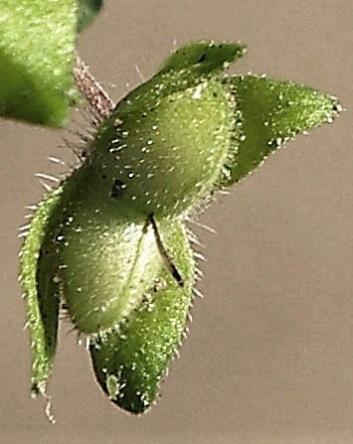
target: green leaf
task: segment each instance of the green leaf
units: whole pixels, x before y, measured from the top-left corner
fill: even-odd
[[[240,43],[230,43],[224,42],[218,43],[208,41],[204,42],[191,43],[180,48],[171,55],[163,64],[159,73],[170,71],[168,70],[179,71],[185,69],[192,69],[197,72],[198,75],[207,74],[213,72],[217,73],[225,69],[232,63],[246,54],[246,46]]]
[[[233,157],[227,165],[229,169],[229,176],[223,181],[223,185],[229,185],[238,181],[253,170],[273,151],[281,147],[289,140],[298,134],[303,133],[325,122],[331,122],[341,108],[336,98],[308,87],[288,81],[280,81],[256,76],[248,75],[244,76],[227,77],[224,81],[226,85],[230,85],[236,101],[236,108],[242,112],[242,134],[239,145],[234,148]]]
[[[78,32],[80,32],[92,22],[103,6],[103,0],[78,0],[78,20],[77,24]]]
[[[117,329],[110,332],[97,335],[96,339],[91,340],[90,350],[94,369],[99,383],[112,402],[131,413],[141,413],[148,409],[155,400],[158,393],[159,386],[171,359],[175,354],[180,345],[185,328],[188,313],[192,303],[192,289],[194,282],[194,260],[183,225],[176,223],[173,228],[169,229],[169,236],[165,236],[167,241],[167,245],[184,280],[184,287],[179,286],[173,278],[168,270],[164,269],[159,277],[159,283],[146,294],[144,304],[131,315],[126,322]],[[162,289],[158,289],[157,285],[162,285]]]
[[[3,0],[1,4],[0,27],[0,115],[11,118],[22,119],[30,122],[53,126],[63,126],[67,120],[69,111],[69,106],[74,94],[72,72],[77,21],[77,7],[76,0]]]
[[[20,268],[20,278],[24,293],[27,315],[27,323],[30,333],[32,360],[32,393],[45,393],[47,381],[50,375],[56,350],[59,303],[59,291],[57,283],[51,279],[53,273],[51,269],[52,265],[46,261],[42,261],[42,268],[39,273],[38,265],[43,254],[41,250],[43,241],[50,218],[61,200],[62,188],[58,189],[48,194],[39,206],[31,222],[29,230],[21,251]],[[38,275],[42,276],[39,280]]]

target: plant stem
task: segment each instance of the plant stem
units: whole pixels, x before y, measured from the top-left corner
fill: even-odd
[[[73,72],[76,85],[88,102],[90,109],[98,120],[102,121],[109,117],[116,106],[115,102],[111,99],[103,88],[91,73],[88,66],[83,62],[79,56],[76,57],[76,63]]]

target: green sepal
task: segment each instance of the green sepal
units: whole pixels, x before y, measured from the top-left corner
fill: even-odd
[[[118,114],[122,119],[126,112],[130,114],[133,110],[138,111],[145,111],[144,108],[152,109],[158,106],[161,100],[169,96],[186,91],[189,88],[193,88],[210,79],[210,77],[216,77],[232,63],[244,55],[247,50],[244,44],[238,43],[233,43],[205,41],[187,44],[173,53],[168,57],[154,76],[146,82],[136,88],[123,99],[119,104],[113,117],[116,118]]]
[[[52,214],[43,243],[44,254],[40,263],[39,278],[53,280],[60,283],[67,312],[76,329],[82,333],[93,334],[106,329],[110,329],[127,316],[141,302],[142,296],[161,269],[162,261],[158,251],[152,227],[146,225],[147,215],[135,218],[129,207],[122,205],[119,193],[124,191],[114,189],[118,195],[112,196],[113,181],[88,161],[72,173],[65,183],[65,187],[60,204]],[[53,264],[51,270],[44,270],[47,263]]]
[[[69,114],[69,106],[75,96],[73,85],[72,69],[74,57],[74,45],[76,36],[77,16],[77,5],[76,0],[5,0],[1,2],[0,35],[0,115],[10,118],[25,120],[34,123],[57,127],[65,125]]]
[[[89,25],[90,25],[102,8],[103,6],[103,0],[78,0],[78,11],[77,28],[78,32],[80,32]]]
[[[51,264],[44,261],[44,269],[38,271],[38,266],[42,253],[41,248],[51,216],[60,202],[63,188],[58,188],[46,196],[40,204],[31,222],[28,234],[22,247],[20,257],[20,279],[24,294],[27,323],[30,333],[32,360],[32,390],[33,394],[45,393],[47,381],[50,375],[56,350],[59,306],[59,291],[57,283],[50,278],[54,275],[50,269]],[[39,275],[44,276],[39,279]]]
[[[160,69],[159,73],[163,73],[169,71],[179,71],[187,69],[192,70],[199,75],[203,75],[207,74],[220,72],[225,69],[231,64],[246,54],[247,50],[246,46],[240,43],[216,42],[203,41],[199,42],[188,44],[180,48],[168,57]]]
[[[169,236],[163,236],[167,241],[167,246],[184,281],[184,287],[180,286],[166,269],[161,272],[158,282],[145,296],[143,304],[131,314],[126,322],[110,332],[91,338],[90,350],[94,369],[99,383],[112,402],[123,409],[136,414],[146,411],[156,399],[161,381],[167,369],[171,359],[179,348],[186,325],[187,318],[192,302],[192,290],[194,282],[194,259],[186,235],[185,228],[180,224],[176,223],[173,227],[169,229]],[[163,289],[158,289],[158,285],[162,285]],[[162,234],[167,232],[162,229]]]
[[[107,175],[110,181],[116,179],[127,185],[121,196],[120,202],[144,216],[152,213],[159,217],[171,217],[198,205],[206,198],[218,182],[221,169],[226,160],[231,145],[238,136],[237,128],[235,124],[236,114],[234,98],[217,77],[202,81],[200,76],[198,85],[167,94],[170,84],[161,75],[159,88],[149,90],[142,96],[136,96],[128,102],[118,106],[111,118],[104,122],[92,146],[91,161]]]
[[[280,81],[252,75],[228,77],[223,81],[225,85],[230,86],[236,101],[236,109],[242,113],[242,135],[231,153],[230,160],[227,165],[230,174],[223,180],[223,185],[228,186],[238,181],[253,170],[272,152],[281,147],[289,140],[298,134],[303,133],[325,122],[331,122],[341,108],[336,98],[308,87],[288,81]]]

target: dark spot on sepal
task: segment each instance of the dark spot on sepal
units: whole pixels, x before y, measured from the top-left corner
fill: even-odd
[[[111,193],[112,194],[110,194],[112,198],[116,199],[120,197],[123,191],[126,186],[123,182],[118,179],[115,179],[112,186]]]

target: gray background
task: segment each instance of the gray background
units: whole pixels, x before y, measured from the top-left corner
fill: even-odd
[[[57,148],[66,132],[40,129],[13,122],[1,122],[0,156],[1,212],[0,345],[1,349],[0,412],[0,443],[162,443],[259,443],[264,444],[353,443],[353,199],[352,74],[353,4],[351,0],[273,0],[261,1],[219,0],[110,0],[97,22],[81,36],[79,46],[81,54],[116,100],[140,81],[135,64],[147,78],[171,51],[175,38],[178,45],[195,39],[240,40],[248,44],[250,53],[235,67],[236,72],[266,73],[270,76],[297,81],[337,95],[348,110],[332,125],[327,125],[291,143],[289,148],[272,156],[260,170],[232,189],[230,196],[220,198],[200,219],[218,231],[217,236],[197,229],[207,247],[204,252],[208,260],[202,267],[205,276],[198,286],[207,296],[195,304],[190,338],[184,343],[180,359],[174,362],[163,388],[159,405],[145,416],[135,419],[109,404],[94,381],[87,354],[83,347],[78,347],[68,324],[62,325],[60,349],[50,387],[57,424],[51,427],[43,413],[44,401],[29,399],[29,354],[27,333],[23,333],[24,309],[17,280],[19,240],[15,231],[24,222],[25,205],[37,202],[43,192],[33,173],[60,171],[45,160],[49,154],[70,158],[67,151]]]

